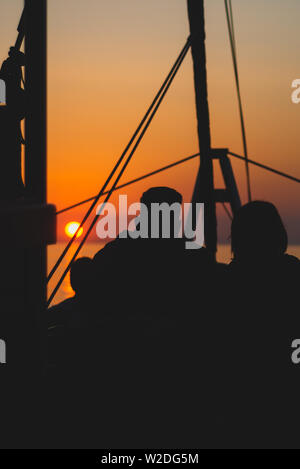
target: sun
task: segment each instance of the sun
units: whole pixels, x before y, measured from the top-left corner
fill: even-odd
[[[69,222],[65,227],[65,232],[67,236],[71,238],[74,236],[80,225],[80,223],[76,222]],[[78,232],[76,238],[78,238],[82,236],[83,232],[83,228],[81,227]]]

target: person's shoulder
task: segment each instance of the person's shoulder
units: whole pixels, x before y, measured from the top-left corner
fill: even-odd
[[[72,297],[67,299],[60,303],[52,307],[47,310],[47,322],[49,327],[53,326],[64,325],[70,316],[73,314],[77,307],[77,301],[76,297]]]
[[[185,252],[188,258],[196,262],[200,262],[204,265],[208,267],[214,267],[218,268],[222,266],[225,266],[225,264],[221,264],[215,261],[214,257],[206,247],[200,247],[197,249],[185,249]]]
[[[115,239],[106,243],[104,247],[98,251],[94,258],[95,260],[97,257],[101,257],[113,251],[124,247],[127,246],[130,241],[133,241],[129,235],[128,232],[123,232]]]
[[[289,254],[285,254],[284,258],[287,264],[288,263],[292,265],[299,265],[300,267],[300,260],[295,256]]]
[[[115,247],[115,241],[110,241],[112,242],[109,242],[102,248],[96,253],[93,259],[94,263],[97,265],[98,261],[99,262],[103,263],[110,255],[114,251]]]
[[[105,268],[109,269],[114,266],[118,262],[125,262],[133,251],[132,247],[134,243],[133,240],[129,239],[116,238],[115,240],[109,242],[100,250],[97,253],[94,257],[94,265],[96,269],[101,269]]]
[[[300,260],[296,257],[292,255],[286,254],[283,259],[283,264],[285,269],[295,272],[297,274],[299,273],[300,275]]]

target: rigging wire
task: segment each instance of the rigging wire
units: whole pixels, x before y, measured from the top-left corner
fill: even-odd
[[[229,0],[229,9],[230,17],[231,27],[234,50],[237,58],[237,51],[236,40],[234,24],[233,9],[232,4],[232,0]]]
[[[131,146],[137,137],[143,126],[146,122],[151,112],[165,89],[172,78],[175,70],[177,74],[178,67],[182,62],[188,51],[190,46],[190,38],[188,38],[187,41],[179,55],[169,73],[140,123],[119,159],[113,169],[100,191],[88,210],[78,228],[64,250],[49,274],[47,279],[47,283],[49,282],[57,270],[69,250],[76,239],[79,232],[86,222],[93,211],[100,198],[102,197],[108,185],[119,167],[124,159]],[[139,142],[142,140],[140,138]]]
[[[248,158],[248,163],[256,166],[283,177],[298,183],[300,183],[300,179],[283,172],[270,167],[263,164],[257,162]],[[228,154],[236,158],[241,160],[245,160],[245,157],[229,151]]]
[[[251,188],[251,183],[250,170],[248,158],[248,149],[246,133],[245,121],[242,101],[240,83],[238,66],[237,55],[237,49],[235,35],[234,20],[233,15],[232,0],[224,0],[225,6],[228,29],[234,70],[238,101],[242,134],[245,164],[246,169],[247,185],[248,199],[249,203],[252,199]]]
[[[115,191],[122,188],[130,185],[176,166],[182,164],[199,156],[201,153],[197,153],[157,170],[123,184],[117,187],[117,180],[114,185],[114,187],[106,194],[111,195]],[[47,303],[47,307],[50,305],[62,283],[67,274],[85,242],[94,226],[97,220],[100,215],[99,211],[98,213],[90,227],[90,228],[84,239],[79,247],[76,252],[52,294]],[[250,159],[248,159],[249,164],[251,164],[295,182],[300,183],[300,179],[283,172],[262,164]],[[95,198],[95,197],[86,201],[80,202],[57,213],[63,213],[74,208],[79,206]],[[234,157],[243,161],[245,160],[245,157],[229,151],[228,154]],[[228,210],[225,204],[223,206],[230,219],[232,219],[232,216]],[[106,201],[101,205],[104,206]]]
[[[115,190],[116,191],[148,178],[165,171],[189,161],[200,156],[200,152],[177,161],[171,164],[139,177],[116,187]],[[281,176],[290,180],[300,183],[300,179],[265,165],[257,162],[248,158],[248,163],[257,166],[268,171]],[[87,203],[94,200],[98,196],[94,196],[82,201],[60,210],[56,212],[56,216],[62,214]],[[243,160],[245,159],[245,157],[229,151],[228,154],[238,159]],[[107,191],[102,194],[107,195],[109,191]]]
[[[161,104],[180,68],[190,47],[190,41],[188,38],[184,51],[181,55],[180,59],[175,68],[166,86],[149,118],[129,155],[122,168],[113,185],[100,208],[98,210],[83,239],[80,243],[76,251],[57,284],[52,293],[47,303],[47,308],[49,307],[70,269],[77,257],[90,234],[97,221],[101,215],[104,208],[106,204],[115,190],[120,179],[125,171],[142,139],[150,125],[158,110]],[[101,194],[92,205],[96,205],[98,201],[102,194]]]
[[[222,207],[223,205],[224,210],[228,216],[231,222],[233,219],[233,217],[228,208],[224,202],[222,202]]]
[[[120,185],[115,188],[115,191],[119,190],[123,188],[131,185],[153,176],[167,170],[172,168],[189,161],[197,157],[199,157],[199,153],[190,156],[163,167],[157,170],[151,172],[132,180]],[[97,197],[95,196],[90,198],[63,209],[57,212],[56,215],[59,215],[66,212],[85,204],[95,199]],[[107,191],[102,195],[107,195],[109,191]]]

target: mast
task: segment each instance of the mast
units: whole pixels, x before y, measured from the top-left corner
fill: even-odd
[[[25,177],[26,193],[34,202],[44,204],[46,203],[47,180],[46,175],[46,104],[47,74],[46,60],[47,56],[47,0],[25,0],[25,18],[26,28],[25,43],[26,65],[26,93],[27,105],[25,126],[26,140]]]
[[[0,202],[0,215],[4,228],[0,234],[0,242],[5,248],[2,256],[3,276],[0,287],[1,301],[0,330],[0,339],[4,340],[7,347],[7,368],[17,383],[30,382],[39,376],[43,368],[44,348],[46,341],[46,331],[44,317],[46,302],[46,292],[47,246],[56,242],[56,208],[52,205],[47,205],[46,198],[47,189],[46,180],[46,93],[47,95],[46,68],[47,53],[46,46],[46,14],[47,0],[25,0],[25,9],[18,28],[17,49],[20,48],[25,36],[25,191],[22,199],[11,197]],[[8,153],[9,147],[2,150]]]
[[[206,57],[205,38],[206,40],[205,29],[204,0],[187,0],[188,14],[190,27],[194,76],[198,135],[200,151],[200,165],[192,199],[192,204],[203,202],[205,205],[205,244],[210,253],[215,257],[217,249],[217,230],[216,207],[214,197],[214,188],[213,161],[211,155],[211,145],[210,124],[207,83]]]

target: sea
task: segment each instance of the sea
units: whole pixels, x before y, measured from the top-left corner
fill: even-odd
[[[79,244],[74,243],[58,270],[49,283],[48,290],[48,295],[50,295],[60,278],[66,267],[72,258]],[[53,301],[52,306],[74,295],[73,291],[70,284],[70,278],[68,274],[61,287]],[[59,243],[48,248],[48,269],[49,273],[53,267],[66,246],[64,243]],[[92,258],[98,251],[104,247],[104,243],[91,243],[86,244],[81,250],[80,257],[86,256]],[[231,249],[229,244],[225,244],[218,247],[217,260],[223,263],[229,263],[231,259]],[[288,250],[288,253],[297,257],[300,259],[300,245],[291,245]]]

